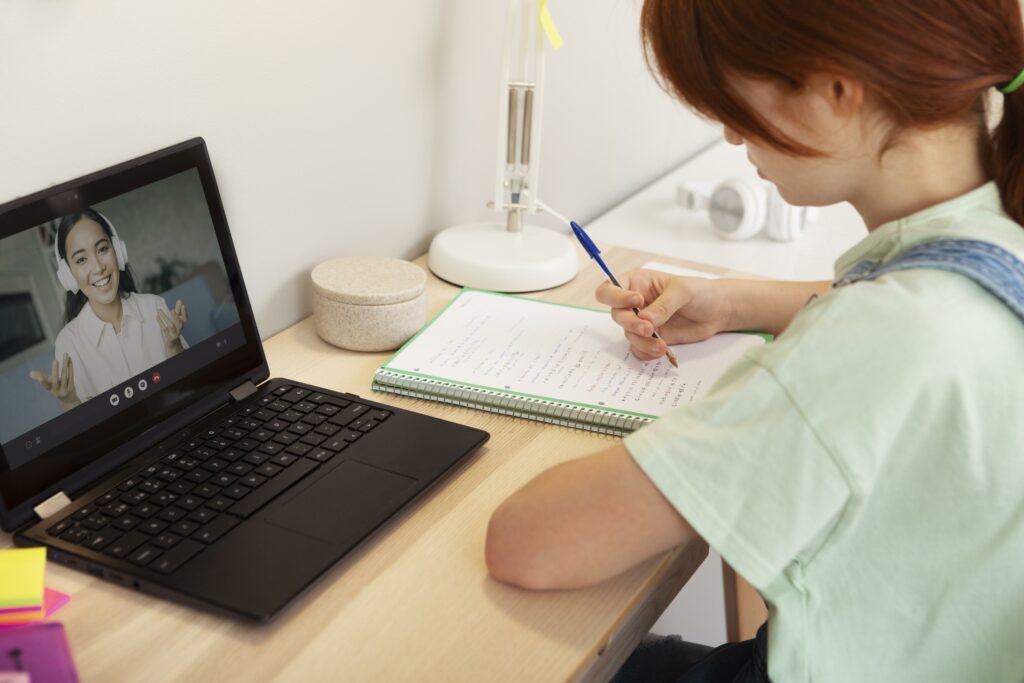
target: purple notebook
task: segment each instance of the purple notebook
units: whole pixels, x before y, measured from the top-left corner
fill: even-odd
[[[62,683],[78,683],[78,678],[65,635],[63,625],[55,622],[48,622],[23,626],[0,631],[0,672],[14,672],[23,671],[29,673],[31,682]]]

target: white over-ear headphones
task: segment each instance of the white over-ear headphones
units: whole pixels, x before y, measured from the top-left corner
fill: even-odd
[[[770,238],[779,241],[791,241],[800,236],[809,221],[809,210],[804,207],[796,207],[785,202],[773,184],[734,178],[723,181],[715,187],[708,183],[688,183],[677,187],[677,202],[690,210],[706,209],[713,227],[723,238],[737,240],[753,237],[763,229]]]
[[[54,253],[57,265],[56,273],[59,281],[64,288],[73,294],[77,294],[80,289],[65,258],[60,257],[59,244],[60,236],[59,231],[54,241]],[[127,251],[125,243],[120,239],[115,228],[108,218],[97,211],[95,212],[109,228],[110,238],[119,270],[124,271],[127,264]]]

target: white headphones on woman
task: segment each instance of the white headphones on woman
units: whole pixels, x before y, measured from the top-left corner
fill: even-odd
[[[687,183],[677,187],[677,202],[689,210],[707,210],[712,225],[718,234],[727,239],[738,240],[750,238],[764,230],[769,238],[779,241],[791,241],[800,236],[810,219],[809,210],[805,207],[796,207],[785,202],[774,185],[764,182],[732,178],[713,186],[709,183]]]
[[[57,265],[56,273],[59,281],[66,290],[73,294],[77,294],[80,289],[65,258],[60,257],[59,244],[60,237],[59,230],[54,241],[54,253]],[[127,251],[125,243],[120,239],[112,223],[103,215],[93,209],[106,225],[110,232],[110,238],[119,270],[124,271],[127,263]]]

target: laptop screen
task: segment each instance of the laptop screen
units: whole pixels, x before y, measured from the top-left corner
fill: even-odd
[[[0,397],[0,495],[7,511],[58,485],[205,394],[264,361],[203,142],[193,141],[0,208]]]

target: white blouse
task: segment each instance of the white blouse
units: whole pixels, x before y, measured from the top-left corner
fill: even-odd
[[[83,403],[133,376],[141,373],[168,358],[157,313],[161,311],[170,317],[170,311],[161,295],[130,293],[128,297],[122,300],[123,314],[120,332],[116,333],[112,325],[99,319],[87,302],[77,316],[58,333],[55,346],[55,357],[61,363],[65,353],[69,355],[73,364],[75,388],[78,398]],[[183,334],[181,338],[183,348],[189,348]]]

